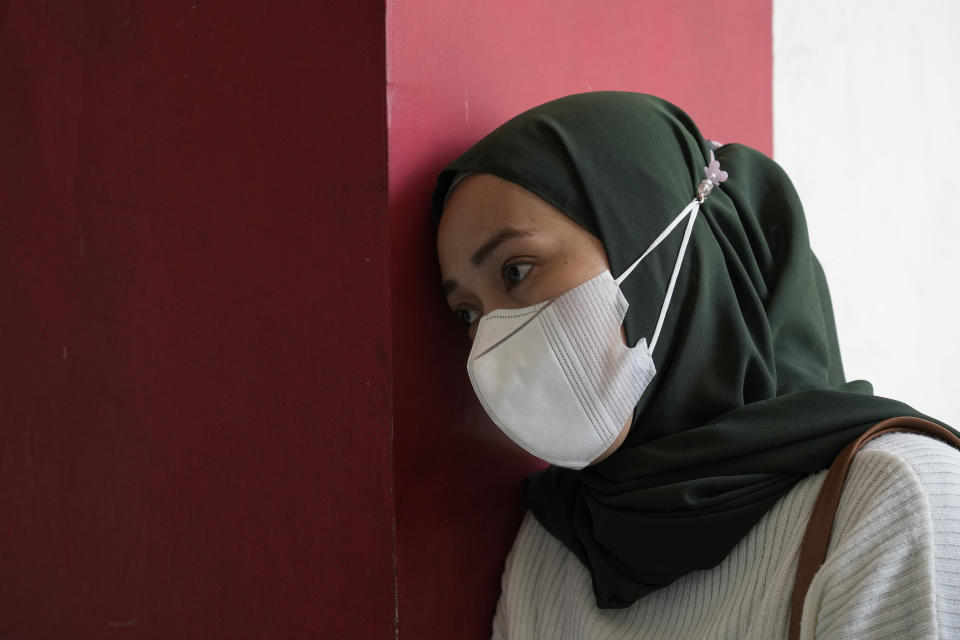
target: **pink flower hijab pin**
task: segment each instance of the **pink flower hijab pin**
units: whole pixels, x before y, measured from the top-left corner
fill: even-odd
[[[700,182],[697,188],[697,193],[696,198],[701,204],[716,185],[718,187],[720,183],[726,181],[728,177],[728,173],[720,169],[719,161],[715,159],[714,151],[712,147],[710,150],[710,161],[708,165],[704,167],[706,178]]]
[[[704,169],[706,176],[715,186],[719,186],[720,183],[726,181],[728,174],[727,172],[720,169],[719,161],[716,160],[713,150],[711,148],[710,155],[710,161],[709,165],[704,167]]]

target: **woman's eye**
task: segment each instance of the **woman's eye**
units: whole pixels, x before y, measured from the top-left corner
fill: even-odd
[[[526,277],[533,265],[528,263],[516,263],[508,265],[504,268],[504,276],[507,287],[509,289],[518,284]]]
[[[453,312],[459,319],[468,325],[471,325],[479,319],[481,314],[478,310],[472,309],[458,309]]]

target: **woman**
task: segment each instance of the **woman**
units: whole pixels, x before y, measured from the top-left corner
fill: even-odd
[[[527,480],[528,512],[506,564],[494,628],[494,638],[785,638],[800,539],[825,470],[844,445],[884,418],[922,415],[903,403],[874,396],[868,382],[845,382],[826,282],[809,245],[801,205],[785,173],[771,160],[744,145],[723,145],[714,152],[685,113],[660,99],[640,94],[604,92],[569,96],[521,114],[484,138],[440,173],[434,198],[439,258],[448,303],[474,338],[467,371],[488,414],[516,443],[553,465]],[[826,562],[818,571],[803,606],[803,637],[909,638],[960,637],[960,453],[939,441],[915,435],[893,434],[877,439],[858,454],[847,479]]]

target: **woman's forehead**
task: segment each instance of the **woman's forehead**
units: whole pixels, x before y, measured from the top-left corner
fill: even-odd
[[[451,193],[439,223],[437,240],[441,266],[446,263],[463,262],[491,236],[505,231],[548,232],[571,222],[563,214],[531,192],[516,184],[489,174],[475,174],[463,180]]]
[[[550,224],[558,219],[567,219],[564,214],[532,192],[515,183],[486,173],[472,175],[464,179],[452,190],[440,221],[440,229],[443,230],[444,226],[486,228],[497,227],[507,223],[541,226]]]

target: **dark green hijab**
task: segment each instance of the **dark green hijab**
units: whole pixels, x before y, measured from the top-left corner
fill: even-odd
[[[729,143],[715,152],[729,178],[702,205],[654,357],[658,372],[635,409],[631,430],[624,444],[605,461],[577,472],[551,466],[527,479],[527,503],[541,524],[561,541],[590,569],[598,607],[621,608],[691,572],[715,567],[776,501],[807,475],[827,467],[843,446],[879,420],[902,415],[926,417],[902,403],[873,395],[869,382],[844,380],[831,303],[823,271],[810,248],[801,204],[788,177],[774,161],[749,147]],[[597,236],[604,244],[614,277],[620,274],[692,199],[709,158],[709,146],[688,116],[671,104],[646,94],[598,92],[569,96],[527,111],[498,128],[449,165],[439,176],[434,198],[434,215],[439,217],[452,180],[460,172],[487,172],[517,183],[538,195]],[[677,229],[621,286],[630,306],[624,323],[630,345],[653,332],[682,235]]]

